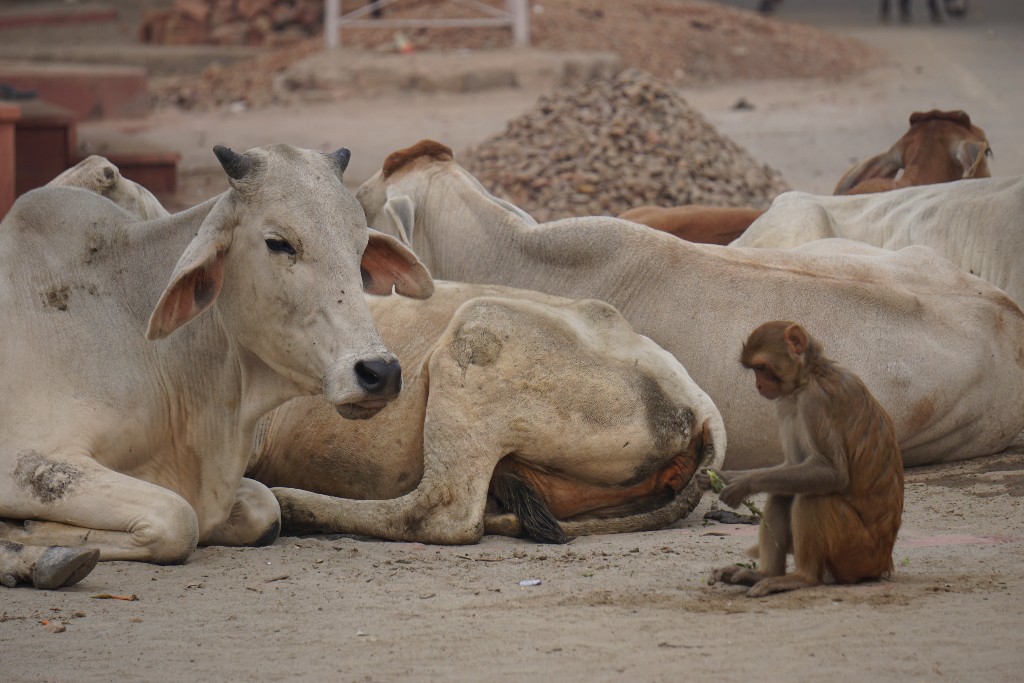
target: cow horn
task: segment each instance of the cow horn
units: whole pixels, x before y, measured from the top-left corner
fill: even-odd
[[[351,153],[349,149],[343,147],[328,155],[339,166],[339,173],[343,173],[346,169],[349,163],[351,157]]]
[[[213,150],[223,168],[229,177],[235,180],[240,180],[252,169],[252,161],[247,157],[234,152],[229,148],[222,145],[216,145]]]

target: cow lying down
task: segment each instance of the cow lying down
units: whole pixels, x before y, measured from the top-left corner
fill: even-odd
[[[391,154],[356,193],[370,224],[407,242],[436,278],[519,287],[567,297],[601,299],[616,307],[635,329],[672,353],[714,401],[724,416],[729,438],[726,468],[747,469],[777,465],[782,459],[775,410],[752,390],[736,357],[749,332],[768,320],[800,321],[840,362],[860,376],[893,419],[906,467],[977,457],[1004,450],[1024,428],[1020,400],[1006,400],[1024,394],[1024,313],[1001,290],[960,270],[928,248],[917,246],[892,252],[843,240],[818,248],[774,250],[698,245],[622,220],[604,217],[582,217],[537,224],[516,207],[492,195],[455,161],[450,149],[431,140]]]
[[[152,193],[145,187],[123,177],[117,167],[106,158],[98,155],[91,155],[48,182],[47,187],[62,186],[77,187],[88,190],[107,198],[142,220],[149,220],[165,217],[170,214]]]
[[[611,307],[595,302],[579,302],[497,286],[441,283],[426,302],[374,296],[367,300],[388,347],[400,355],[406,384],[400,397],[372,421],[341,421],[326,400],[296,398],[260,421],[248,475],[270,486],[285,486],[358,501],[339,500],[278,488],[285,505],[284,526],[289,530],[353,532],[418,541],[473,542],[483,531],[558,540],[569,534],[627,532],[664,527],[689,513],[701,495],[688,481],[696,467],[717,465],[726,449],[721,414],[675,359],[635,333]],[[100,193],[132,211],[159,203],[142,187],[122,177],[108,160],[94,156],[52,182],[71,182]],[[510,514],[483,514],[488,490],[493,492]],[[449,358],[467,359],[465,376],[479,378],[476,389],[463,380]],[[454,503],[439,510],[431,503],[440,496]],[[583,377],[578,370],[590,363],[599,370]],[[467,408],[487,418],[477,422],[468,417]],[[425,417],[432,438],[425,441]],[[607,420],[601,431],[593,421]]]
[[[449,544],[475,543],[486,532],[519,534],[519,521],[527,534],[541,541],[564,542],[569,535],[662,528],[690,512],[702,495],[689,480],[700,466],[718,466],[725,449],[724,423],[716,407],[673,356],[634,331],[611,305],[592,300],[574,301],[506,287],[437,282],[433,296],[425,301],[370,297],[370,307],[386,345],[400,357],[406,384],[400,397],[370,421],[343,421],[328,403],[316,397],[293,400],[264,417],[258,428],[249,476],[275,488],[285,529],[294,532],[346,532],[397,540]],[[509,514],[484,516],[489,491]]]
[[[791,248],[811,241],[835,237],[847,238],[894,250],[913,245],[927,245],[965,271],[982,278],[1002,289],[1020,306],[1024,306],[1024,268],[1019,257],[1024,246],[1024,176],[964,180],[936,185],[904,188],[877,194],[845,196],[820,196],[799,192],[788,192],[777,197],[769,209],[732,245],[765,248]]]
[[[22,195],[0,225],[0,315],[5,327],[0,346],[0,583],[56,588],[82,579],[98,559],[184,562],[198,544],[253,545],[274,541],[280,528],[279,504],[266,486],[243,478],[257,422],[267,411],[298,395],[321,394],[346,417],[370,417],[399,394],[400,366],[377,333],[362,291],[429,296],[433,286],[423,266],[397,241],[369,230],[361,209],[341,181],[349,150],[328,154],[274,144],[239,155],[223,147],[214,148],[232,187],[225,193],[185,212],[145,221],[100,195],[72,186],[47,186]]]

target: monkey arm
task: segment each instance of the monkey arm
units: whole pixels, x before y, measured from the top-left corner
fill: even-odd
[[[796,464],[785,464],[769,468],[721,473],[727,484],[720,494],[720,499],[731,507],[736,507],[751,495],[762,493],[777,495],[823,494],[839,492],[845,490],[848,484],[848,474],[845,469],[837,469],[830,459],[821,456],[808,459]]]

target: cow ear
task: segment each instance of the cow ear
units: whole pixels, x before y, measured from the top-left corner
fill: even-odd
[[[407,245],[411,246],[415,221],[415,208],[412,199],[406,195],[399,195],[388,199],[383,208],[383,213],[390,220],[401,240]]]
[[[233,234],[228,221],[230,209],[227,199],[223,199],[214,208],[204,221],[197,234],[189,244],[176,265],[169,282],[150,317],[146,337],[150,340],[163,339],[210,307],[222,290],[224,275],[224,260]]]
[[[433,292],[433,282],[427,269],[410,250],[393,237],[370,229],[368,244],[362,258],[361,265],[365,292],[371,294],[390,295],[393,287],[396,293],[416,299],[427,299]]]
[[[963,179],[978,177],[978,174],[984,167],[986,171],[981,177],[988,177],[987,166],[982,166],[989,151],[989,146],[987,142],[983,141],[961,141],[955,146],[954,153],[954,158],[961,164],[964,169],[964,173],[962,177]]]
[[[839,181],[833,193],[835,195],[843,194],[862,182],[870,179],[883,178],[893,179],[903,166],[902,151],[894,147],[888,151],[861,162],[849,169]]]

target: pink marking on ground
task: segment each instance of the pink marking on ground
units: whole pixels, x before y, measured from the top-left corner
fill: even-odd
[[[1024,536],[1004,535],[975,536],[970,535],[942,535],[935,536],[911,538],[901,537],[897,540],[897,547],[928,547],[962,545],[981,545],[1015,543],[1024,542]]]

